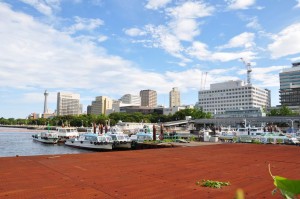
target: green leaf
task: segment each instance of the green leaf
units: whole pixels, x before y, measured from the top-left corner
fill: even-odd
[[[274,176],[274,185],[278,188],[285,191],[296,195],[300,194],[300,180],[292,180],[279,176]]]
[[[282,195],[283,195],[287,198],[292,198],[299,194],[300,194],[300,180],[293,180],[289,179],[279,176],[273,176],[270,169],[270,163],[269,166],[269,172],[272,177],[274,180],[274,185],[280,190]],[[275,192],[276,191],[271,192],[274,194]]]

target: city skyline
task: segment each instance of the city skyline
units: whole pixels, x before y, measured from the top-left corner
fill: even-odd
[[[42,93],[47,89],[47,109],[52,113],[56,108],[56,92],[80,93],[83,110],[98,96],[109,96],[114,99],[118,99],[127,93],[137,95],[141,90],[148,89],[157,91],[157,104],[168,107],[170,89],[177,86],[180,91],[182,105],[195,104],[198,100],[198,90],[209,89],[209,84],[240,79],[247,82],[247,70],[241,58],[252,65],[251,80],[253,85],[271,90],[272,106],[279,105],[279,73],[285,68],[290,68],[293,62],[300,61],[300,0],[275,0],[271,2],[254,0],[218,0],[214,1],[182,0],[131,0],[126,4],[119,0],[56,0],[52,1],[40,0],[31,1],[27,0],[1,0],[0,5],[0,39],[1,43],[0,50],[0,103],[1,117],[25,118],[31,113],[43,113],[45,97]]]

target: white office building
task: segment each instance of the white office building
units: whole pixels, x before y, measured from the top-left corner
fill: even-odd
[[[178,88],[176,87],[174,87],[169,93],[169,106],[170,108],[178,106],[180,106],[180,92]]]
[[[120,100],[123,104],[130,104],[134,106],[141,106],[141,97],[138,95],[126,94],[122,96]]]
[[[112,107],[113,101],[111,98],[104,96],[97,96],[94,102],[93,100],[90,109],[90,113],[96,115],[102,114],[106,115],[108,114],[107,110],[110,109],[111,111]]]
[[[270,99],[271,94],[270,90],[257,87],[251,84],[246,84],[240,80],[231,81],[219,83],[211,84],[209,90],[203,90],[199,91],[198,96],[198,101],[196,106],[203,109],[204,112],[209,112],[213,114],[224,114],[226,110],[245,110],[255,108],[266,108],[270,107],[271,103],[271,97]]]
[[[190,109],[194,109],[194,106],[192,105],[184,105],[180,106],[175,106],[167,108],[163,108],[163,113],[164,115],[168,115],[170,114],[172,115],[181,110]]]
[[[57,114],[58,116],[65,115],[78,115],[82,113],[82,106],[80,103],[80,95],[78,94],[63,92],[58,92],[57,95]]]

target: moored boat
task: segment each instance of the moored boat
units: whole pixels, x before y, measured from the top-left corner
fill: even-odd
[[[258,137],[261,143],[266,143],[264,144],[270,143],[275,144],[284,143],[289,139],[286,135],[282,133],[272,132],[266,132],[264,133],[259,136]]]
[[[128,135],[124,133],[117,128],[110,128],[107,134],[107,135],[111,136],[112,139],[114,143],[114,148],[131,148],[132,146],[132,142]]]
[[[58,139],[59,137],[59,142],[64,142],[69,139],[78,137],[79,135],[79,133],[76,127],[58,127],[57,129]]]
[[[82,134],[77,138],[71,138],[66,140],[65,145],[73,147],[81,148],[85,149],[98,150],[112,150],[113,148],[113,141],[111,137],[107,135],[89,134]]]
[[[56,132],[48,131],[47,132],[43,132],[32,135],[33,139],[33,140],[38,141],[43,143],[52,144],[56,144],[58,141],[59,140],[58,135]]]

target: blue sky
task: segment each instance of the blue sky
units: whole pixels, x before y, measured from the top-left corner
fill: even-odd
[[[139,90],[152,89],[158,91],[158,103],[168,107],[168,93],[174,87],[178,87],[181,92],[181,103],[186,104],[196,104],[198,96],[198,91],[202,88],[209,89],[209,84],[238,79],[246,80],[246,70],[241,57],[252,65],[252,84],[272,90],[272,106],[279,105],[279,73],[283,68],[291,67],[291,63],[300,59],[300,0],[219,0],[209,1],[181,0],[23,0],[0,0],[0,117],[26,118],[30,113],[43,113],[43,92],[47,89],[49,93],[48,106],[52,112],[56,109],[56,92],[72,92],[80,94],[82,103],[85,109],[97,96],[105,95],[117,100],[124,94],[139,94]]]

